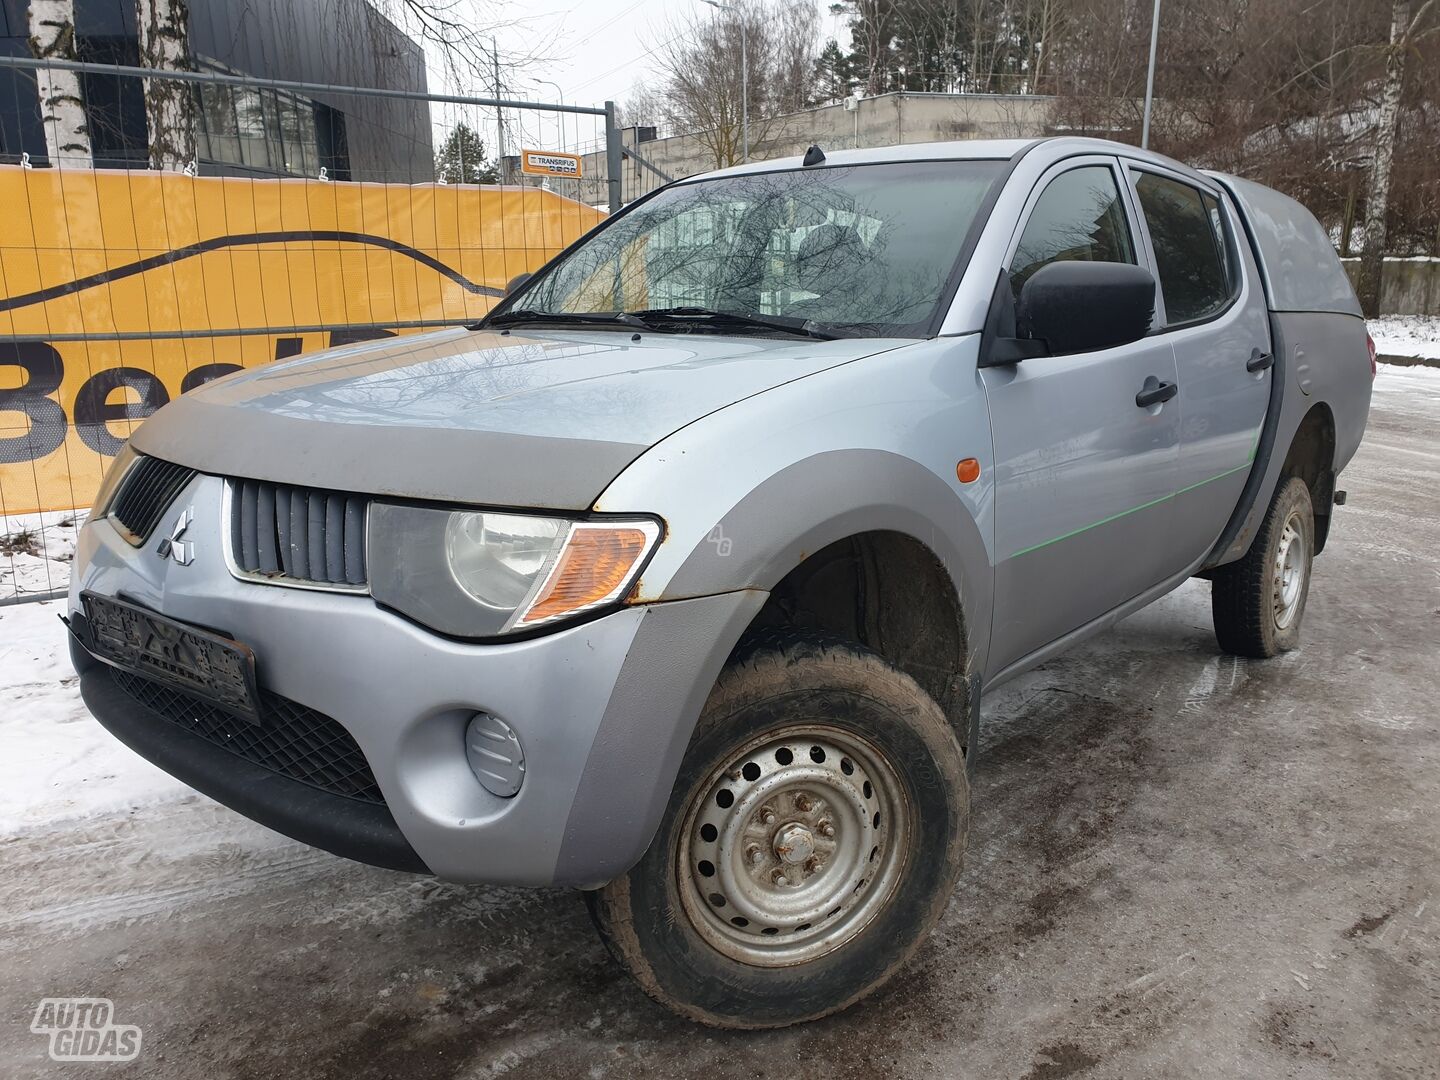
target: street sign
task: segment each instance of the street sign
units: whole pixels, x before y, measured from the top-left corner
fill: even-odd
[[[521,150],[521,172],[525,174],[578,179],[582,177],[582,161],[581,156],[567,153],[530,150]]]

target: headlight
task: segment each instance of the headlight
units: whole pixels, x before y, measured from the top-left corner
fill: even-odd
[[[119,489],[122,480],[139,455],[131,449],[130,443],[126,441],[105,472],[92,504],[91,516],[98,519],[106,515]]]
[[[462,637],[491,637],[536,627],[590,611],[623,599],[660,534],[659,524],[651,519],[580,521],[536,515],[414,507],[376,501],[370,505],[368,543],[371,591],[375,599],[440,632]]]

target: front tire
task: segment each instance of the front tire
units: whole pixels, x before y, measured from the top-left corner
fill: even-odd
[[[660,830],[645,857],[628,873],[587,898],[605,944],[653,998],[683,1016],[720,1028],[771,1028],[814,1019],[844,1008],[880,986],[905,963],[939,920],[960,871],[968,824],[968,791],[962,750],[940,707],[908,676],[858,645],[776,632],[742,646],[720,677],[697,725]]]
[[[1278,487],[1260,529],[1244,559],[1218,568],[1212,576],[1212,615],[1218,643],[1224,652],[1251,658],[1268,658],[1297,647],[1313,564],[1315,527],[1310,492],[1304,480],[1293,476]]]

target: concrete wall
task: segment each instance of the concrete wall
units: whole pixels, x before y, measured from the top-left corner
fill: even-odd
[[[1440,315],[1440,257],[1392,257],[1385,259],[1382,271],[1380,309],[1381,314],[1426,315]],[[1355,258],[1341,260],[1353,283],[1358,284],[1361,260]]]
[[[751,118],[751,159],[760,160],[799,155],[813,142],[828,150],[969,139],[1038,137],[1047,133],[1052,98],[1025,95],[972,95],[893,93],[861,99],[854,111],[841,104],[829,105],[767,120]],[[636,142],[636,128],[624,131],[624,142],[660,169],[676,179],[720,167],[701,136],[693,134]],[[632,160],[626,160],[622,181],[623,198],[627,202],[662,184],[662,180]],[[586,156],[586,176],[604,176],[604,153]]]

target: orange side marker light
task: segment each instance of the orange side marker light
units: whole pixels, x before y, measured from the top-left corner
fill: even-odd
[[[979,478],[981,471],[979,460],[974,457],[963,459],[957,463],[956,472],[958,480],[963,484],[971,484]]]

